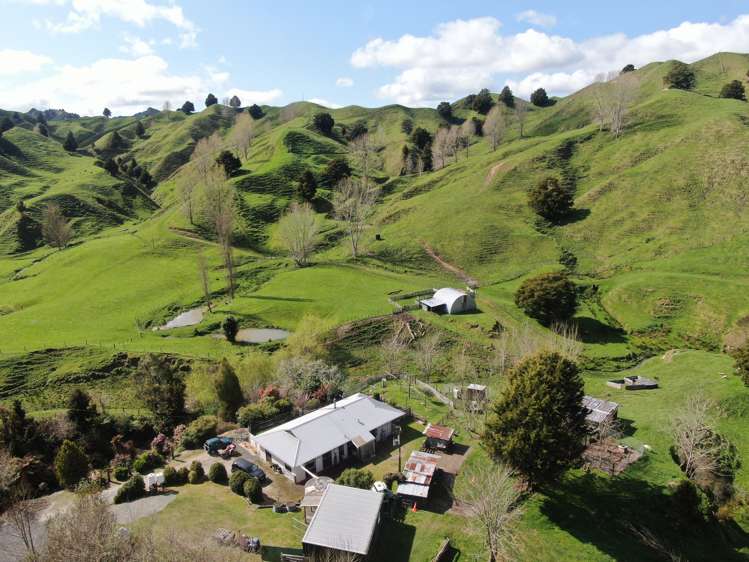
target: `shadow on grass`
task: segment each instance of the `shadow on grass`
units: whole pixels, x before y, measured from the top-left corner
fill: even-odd
[[[574,319],[579,332],[580,337],[584,343],[608,344],[613,343],[627,343],[627,338],[625,332],[618,328],[613,327],[603,323],[597,319],[589,317],[579,317]]]
[[[664,488],[643,480],[628,477],[610,478],[591,473],[578,476],[571,476],[552,488],[545,491],[540,510],[550,521],[582,542],[590,544],[617,560],[655,561],[664,559],[664,550],[679,556],[684,560],[697,561],[746,561],[747,557],[735,550],[749,545],[749,536],[735,523],[709,523],[691,520],[679,510]],[[639,539],[633,527],[650,534],[655,540],[649,545]],[[655,547],[654,541],[661,546]]]
[[[588,217],[591,213],[590,209],[582,208],[574,208],[564,217],[555,222],[555,226],[563,226],[575,223],[583,220]]]
[[[280,562],[281,558],[281,554],[290,554],[299,556],[303,556],[303,550],[298,548],[292,548],[262,545],[261,558],[263,562]]]
[[[409,562],[411,559],[411,553],[413,546],[416,530],[415,526],[405,523],[394,518],[383,518],[382,522],[375,541],[374,547],[371,553],[371,560],[381,560],[391,562]]]
[[[304,298],[300,297],[285,297],[265,296],[249,294],[244,297],[245,298],[257,300],[282,301],[285,302],[313,302],[313,299]]]

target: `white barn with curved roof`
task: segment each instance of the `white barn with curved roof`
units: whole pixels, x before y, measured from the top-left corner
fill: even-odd
[[[428,311],[438,313],[457,314],[476,310],[475,295],[473,292],[467,292],[452,288],[442,288],[435,291],[431,298],[419,301],[421,308]]]

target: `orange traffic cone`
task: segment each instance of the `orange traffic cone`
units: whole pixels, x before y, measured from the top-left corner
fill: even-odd
[[[415,501],[412,507],[412,512],[416,513],[417,511],[417,505]]]

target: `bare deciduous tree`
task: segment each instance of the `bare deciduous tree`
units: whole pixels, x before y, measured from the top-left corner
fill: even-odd
[[[205,301],[209,311],[212,312],[212,307],[210,287],[208,273],[207,264],[204,256],[201,251],[197,256],[197,263]]]
[[[440,127],[435,134],[432,144],[432,150],[433,168],[436,170],[443,168],[447,165],[448,151],[448,145],[449,127]]]
[[[377,131],[360,134],[349,143],[348,149],[351,155],[351,160],[360,172],[365,189],[368,189],[371,172],[379,165],[377,155],[380,149],[382,143],[379,133]]]
[[[684,406],[674,418],[673,423],[673,434],[676,450],[687,478],[694,480],[702,476],[715,475],[722,475],[723,469],[721,460],[728,444],[715,429],[717,419],[721,414],[716,404],[708,398],[700,394],[689,397]]]
[[[278,223],[278,235],[282,242],[293,258],[298,267],[307,265],[309,257],[319,242],[319,223],[310,203],[304,203],[300,204],[294,203],[291,208]]]
[[[60,206],[55,203],[49,203],[43,212],[42,221],[42,233],[45,240],[48,244],[59,249],[64,249],[71,240],[73,232],[70,224],[63,214]]]
[[[407,345],[400,333],[400,331],[396,331],[395,333],[385,338],[381,345],[383,362],[388,375],[397,376],[401,374],[403,363],[404,355]]]
[[[198,180],[196,169],[191,166],[185,166],[180,172],[177,178],[177,190],[182,203],[182,207],[185,217],[191,225],[195,225],[195,217],[194,210],[195,198],[194,194],[196,185]]]
[[[504,111],[499,105],[495,105],[489,112],[483,127],[484,134],[489,139],[493,152],[498,147],[504,135],[506,125]]]
[[[361,238],[368,226],[368,222],[373,213],[378,194],[378,190],[375,186],[369,187],[365,181],[350,177],[342,180],[338,185],[333,197],[333,205],[336,218],[344,222],[351,244],[352,254],[355,259],[358,255]]]
[[[515,560],[520,546],[520,536],[517,523],[522,512],[520,505],[521,494],[517,486],[512,472],[507,466],[500,464],[477,465],[462,476],[466,482],[466,495],[463,499],[469,503],[474,517],[468,527],[469,532],[477,532],[475,521],[480,523],[485,544],[489,552],[489,559],[493,562]]]
[[[621,74],[617,73],[600,74],[596,78],[597,83],[593,89],[594,96],[596,120],[598,121],[600,130],[608,129],[616,137],[620,136],[625,126],[629,111],[636,93],[639,80],[637,76],[632,73]]]
[[[458,133],[458,142],[459,148],[462,148],[468,156],[468,150],[470,146],[472,137],[476,135],[476,123],[471,119],[466,119],[459,128]]]
[[[203,206],[203,215],[206,226],[212,229],[220,246],[226,274],[227,288],[230,298],[234,298],[235,286],[235,280],[232,242],[235,218],[235,188],[226,181],[226,175],[224,169],[214,161],[213,165],[207,168],[204,175]]]
[[[237,116],[229,138],[230,145],[245,161],[248,157],[253,133],[254,121],[248,113],[242,112]]]
[[[440,334],[437,331],[420,339],[416,347],[416,363],[423,381],[428,384],[436,363],[439,357],[439,350],[441,342]],[[424,392],[424,402],[426,406],[427,392]]]
[[[8,507],[3,516],[4,521],[8,524],[11,534],[22,542],[28,554],[34,559],[37,554],[37,548],[34,537],[34,532],[35,526],[39,523],[38,518],[39,514],[46,506],[45,500],[41,499],[33,499],[25,488],[19,487],[13,493]]]

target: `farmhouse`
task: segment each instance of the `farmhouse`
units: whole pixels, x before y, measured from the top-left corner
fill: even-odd
[[[250,435],[250,447],[269,462],[277,464],[287,478],[299,483],[353,456],[365,461],[375,454],[376,444],[390,437],[393,432],[393,422],[402,417],[404,412],[364,394],[358,393],[257,435]]]
[[[473,291],[467,292],[451,288],[442,288],[435,291],[431,298],[420,300],[419,305],[424,310],[441,314],[457,314],[476,310],[475,295]]]
[[[585,419],[590,426],[597,427],[606,422],[615,420],[617,418],[619,405],[618,403],[592,397],[587,395],[583,397],[583,405],[589,412]]]
[[[326,488],[302,540],[305,557],[312,560],[367,560],[378,527],[384,495],[377,492],[333,484],[329,484]]]

